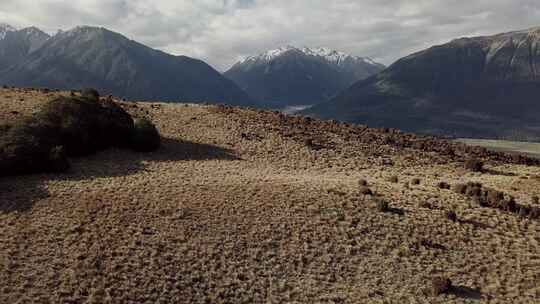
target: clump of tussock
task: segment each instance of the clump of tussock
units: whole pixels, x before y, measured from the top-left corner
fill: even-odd
[[[373,195],[373,193],[371,189],[369,187],[365,186],[361,186],[359,189],[359,193],[363,195]]]
[[[452,188],[453,191],[459,194],[465,194],[467,190],[467,185],[463,184],[455,184]]]
[[[420,202],[419,206],[422,208],[431,209],[432,207],[431,203],[430,203],[426,201],[421,201],[423,202]]]
[[[470,182],[466,184],[457,184],[452,187],[453,191],[459,194],[465,195],[469,197],[478,205],[482,207],[494,208],[519,215],[522,217],[528,217],[532,219],[540,218],[539,211],[540,207],[536,206],[527,206],[517,203],[514,197],[507,195],[503,192],[491,188],[485,187],[480,183]]]
[[[411,184],[414,185],[419,185],[421,182],[422,181],[418,178],[414,178],[411,180]]]
[[[431,293],[434,297],[447,293],[451,290],[452,287],[452,283],[450,279],[445,277],[434,277],[432,280]]]
[[[537,205],[540,204],[540,200],[539,196],[533,196],[531,199],[531,201],[532,203]]]
[[[473,172],[482,172],[483,170],[484,163],[481,161],[477,159],[473,158],[466,160],[464,164],[465,169],[469,170]]]
[[[394,183],[398,183],[399,180],[397,176],[395,175],[391,176],[388,178],[388,180],[389,182]]]
[[[438,183],[437,186],[439,189],[443,189],[448,190],[452,187],[446,182],[442,181]]]
[[[362,186],[367,187],[368,185],[368,184],[367,180],[363,179],[361,179],[359,180],[359,184],[362,188]]]
[[[445,215],[447,219],[453,222],[457,222],[458,218],[456,213],[452,210],[448,210],[450,211],[447,211]]]
[[[378,211],[383,212],[389,212],[391,210],[389,204],[386,200],[382,199],[377,199],[376,202],[376,206]]]

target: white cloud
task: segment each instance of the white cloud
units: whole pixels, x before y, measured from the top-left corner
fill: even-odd
[[[106,27],[153,47],[171,52],[203,59],[222,71],[242,57],[287,44],[302,46],[327,46],[354,54],[373,57],[387,64],[411,52],[458,37],[465,36],[496,33],[540,25],[540,1],[536,0],[312,0],[155,0],[151,2],[144,0],[3,0],[0,9],[0,21],[22,26],[35,25],[49,32],[81,25],[97,25]]]

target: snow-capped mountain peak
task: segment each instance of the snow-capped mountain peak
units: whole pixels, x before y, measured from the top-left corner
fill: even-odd
[[[8,24],[2,23],[0,23],[0,40],[4,39],[6,35],[8,32],[12,32],[17,31],[17,29]]]
[[[367,78],[381,71],[385,67],[366,58],[354,56],[332,49],[320,47],[316,48],[304,47],[299,48],[289,45],[251,56],[233,65],[224,75],[234,81],[249,94],[268,106],[277,108],[298,105],[314,104],[323,102],[354,83]]]
[[[265,52],[258,55],[252,56],[250,56],[241,61],[241,63],[245,62],[256,61],[270,61],[276,58],[289,51],[293,50],[297,50],[295,47],[291,46],[283,46],[285,47],[280,47],[276,49],[269,50]]]
[[[25,33],[26,35],[31,37],[32,36],[39,36],[46,35],[45,33],[38,28],[33,26],[32,27],[28,27],[20,30],[20,31]]]
[[[341,65],[348,59],[355,61],[363,61],[366,63],[375,65],[378,64],[369,58],[350,55],[343,52],[322,47],[313,48],[307,47],[298,48],[293,46],[289,45],[270,50],[258,55],[248,57],[238,63],[240,64],[248,62],[269,62],[279,57],[288,52],[295,52],[304,54],[306,56],[321,58],[332,64]]]

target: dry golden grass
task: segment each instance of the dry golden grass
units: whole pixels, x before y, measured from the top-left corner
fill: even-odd
[[[539,168],[486,161],[487,173],[466,172],[462,162],[443,157],[436,153],[360,142],[350,135],[317,122],[303,129],[289,128],[278,114],[214,106],[190,106],[155,103],[137,103],[136,107],[125,105],[134,115],[151,117],[165,138],[161,151],[149,155],[119,150],[109,150],[87,158],[74,159],[71,171],[60,175],[34,175],[0,179],[0,303],[277,303],[282,302],[317,303],[538,303],[540,299],[540,222],[495,209],[478,207],[466,197],[437,186],[442,181],[452,184],[474,181],[515,196],[518,202],[531,204],[531,197],[540,195]],[[8,121],[33,111],[37,106],[58,93],[0,89],[0,118]],[[436,277],[450,278],[454,287],[449,293],[432,297],[432,280]],[[378,212],[375,196],[389,202],[390,212]],[[360,193],[359,180],[366,180],[374,196]],[[454,223],[445,217],[449,210],[455,211],[459,220]],[[398,183],[388,181],[393,175],[398,177]]]

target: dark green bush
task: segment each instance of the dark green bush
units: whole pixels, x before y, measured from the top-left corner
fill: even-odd
[[[0,136],[2,136],[6,134],[11,128],[11,125],[7,124],[0,124]]]
[[[155,126],[149,120],[145,119],[136,119],[134,123],[134,129],[131,136],[131,148],[136,151],[145,152],[149,152],[157,150],[160,147],[161,141],[159,133]]]
[[[56,130],[52,126],[40,124],[36,119],[28,119],[23,121],[16,123],[7,133],[0,137],[0,175],[12,175],[39,172],[58,172],[60,167],[70,167],[66,156],[56,149],[58,145],[59,141]]]
[[[52,172],[63,172],[69,169],[70,168],[70,164],[68,160],[67,154],[63,146],[56,146],[51,149],[49,153],[49,170]]]
[[[86,88],[81,91],[81,96],[88,99],[96,101],[98,101],[100,96],[99,92],[95,89],[91,88]]]
[[[59,97],[46,104],[39,112],[28,118],[19,121],[9,126],[0,126],[0,175],[12,175],[41,172],[60,172],[69,169],[68,156],[76,156],[87,155],[113,146],[122,147],[129,147],[139,151],[152,151],[158,148],[160,143],[159,133],[149,120],[139,120],[136,128],[131,116],[118,105],[111,101],[100,101],[87,93],[86,97]]]
[[[57,131],[60,138],[56,144],[60,146],[64,146],[68,155],[72,156],[87,155],[112,146],[128,146],[129,136],[133,130],[133,121],[130,115],[117,105],[113,103],[107,104],[102,104],[94,99],[83,97],[79,98],[69,97],[59,97],[46,104],[35,117],[39,124],[53,126]]]

